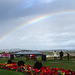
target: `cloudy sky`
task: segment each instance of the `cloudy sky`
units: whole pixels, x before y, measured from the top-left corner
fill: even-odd
[[[38,50],[42,50],[59,49],[75,49],[75,0],[0,0],[0,49],[10,49],[14,48],[27,49]],[[46,18],[42,20],[40,20],[32,24],[28,25],[25,26],[25,27],[18,29],[20,26],[25,24],[31,21],[36,20],[36,19],[44,16],[49,14],[49,15],[54,13],[58,13],[60,12],[64,12],[64,14],[59,15],[59,14],[56,16]],[[65,11],[67,11],[67,14],[65,14]]]

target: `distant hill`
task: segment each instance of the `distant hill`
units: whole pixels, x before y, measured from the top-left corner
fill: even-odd
[[[50,50],[52,49],[48,50],[31,50],[23,49],[15,48],[13,49],[0,49],[0,51],[4,52],[8,52],[17,51],[56,51],[54,50],[58,51],[62,51],[60,50],[65,51],[75,51],[75,49],[70,50],[72,49],[56,49]]]

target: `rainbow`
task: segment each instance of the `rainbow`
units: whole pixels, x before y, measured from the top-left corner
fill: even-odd
[[[14,29],[10,32],[6,34],[0,38],[0,42],[4,41],[5,40],[10,37],[10,36],[23,28],[27,27],[33,24],[46,19],[49,18],[55,17],[63,15],[75,14],[75,10],[69,10],[71,11],[67,11],[57,12],[49,14],[39,17],[36,18],[30,21],[29,21],[26,23],[22,25],[21,25],[18,27]]]

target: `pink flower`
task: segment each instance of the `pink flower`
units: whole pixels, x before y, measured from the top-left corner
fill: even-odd
[[[31,69],[34,71],[35,71],[35,69]]]
[[[16,72],[18,71],[17,69]]]

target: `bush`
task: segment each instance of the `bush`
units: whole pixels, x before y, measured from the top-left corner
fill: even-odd
[[[42,63],[37,61],[34,65],[34,69],[35,68],[39,69],[42,68]]]
[[[24,61],[20,60],[22,61],[18,61],[17,65],[20,66],[24,66]]]
[[[10,64],[13,62],[10,60],[9,59],[7,63]]]

